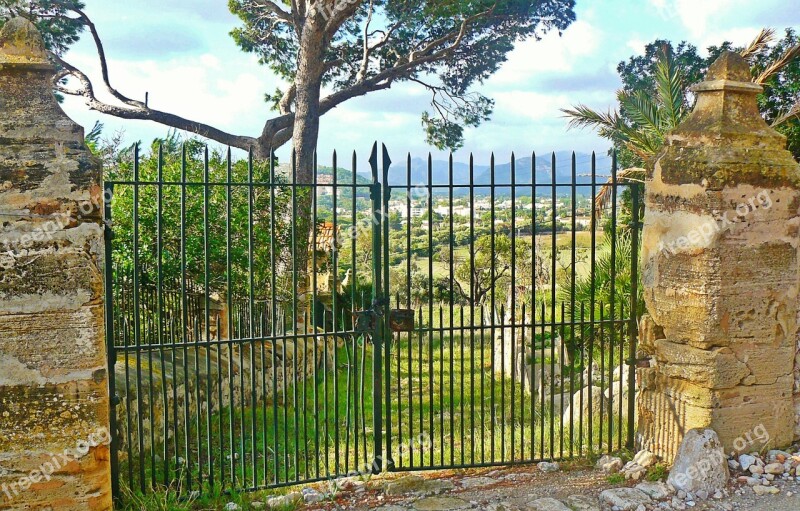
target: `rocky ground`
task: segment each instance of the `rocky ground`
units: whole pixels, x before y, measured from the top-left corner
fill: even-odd
[[[537,466],[523,466],[495,469],[465,470],[402,475],[398,474],[366,480],[352,479],[339,481],[339,489],[331,493],[331,485],[309,487],[300,492],[288,495],[270,503],[276,508],[296,500],[300,508],[311,511],[353,510],[358,511],[439,511],[462,510],[511,511],[680,511],[689,510],[726,511],[800,511],[800,453],[773,450],[762,456],[755,453],[732,456],[726,460],[729,472],[725,487],[711,494],[704,490],[689,492],[674,489],[668,482],[645,480],[655,472],[646,469],[655,466],[656,459],[644,451],[626,464],[615,458],[606,456],[598,460],[595,467],[577,463],[563,465],[542,463]]]

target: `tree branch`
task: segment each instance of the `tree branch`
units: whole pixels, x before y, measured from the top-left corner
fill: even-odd
[[[78,14],[83,23],[88,27],[93,39],[97,52],[100,63],[102,79],[107,90],[111,95],[120,101],[130,106],[137,108],[145,108],[145,103],[131,99],[117,91],[110,83],[107,61],[103,45],[95,25],[85,13],[79,9],[74,9],[74,12]]]
[[[53,85],[56,90],[64,94],[83,97],[87,105],[91,109],[117,117],[125,119],[150,120],[174,128],[191,132],[229,146],[247,150],[257,145],[257,140],[251,137],[234,135],[223,131],[206,124],[183,118],[179,116],[147,107],[142,104],[129,108],[122,107],[106,103],[97,99],[92,83],[86,74],[65,61],[56,55],[51,54],[52,58],[62,66],[63,70],[55,75]],[[61,85],[59,81],[68,76],[74,76],[81,85],[81,89],[71,89]]]
[[[291,108],[296,96],[297,89],[295,83],[292,83],[289,88],[284,94],[280,100],[278,104],[280,113],[285,114],[291,113]]]
[[[344,22],[356,12],[364,0],[335,0],[329,16],[326,18],[326,22],[324,30],[328,39],[332,39],[334,34],[336,33]],[[318,0],[318,4],[322,2],[322,0]]]
[[[273,14],[277,18],[289,24],[294,25],[294,20],[292,14],[283,10],[276,4],[272,1],[268,0],[251,0],[253,4],[264,9],[269,13]]]

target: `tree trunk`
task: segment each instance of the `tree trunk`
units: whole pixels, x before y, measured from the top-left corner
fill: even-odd
[[[298,58],[298,68],[296,78],[295,119],[292,139],[297,171],[297,182],[303,184],[313,183],[316,171],[315,164],[315,155],[319,132],[319,113],[322,77],[324,70],[324,52],[325,44],[323,27],[316,24],[313,20],[309,20],[303,30]],[[296,328],[302,332],[307,327],[303,323],[306,311],[314,311],[313,307],[309,307],[310,275],[315,269],[309,267],[309,257],[312,246],[311,231],[312,210],[315,206],[316,190],[310,187],[298,187],[297,207],[298,215],[294,220],[296,226],[297,244],[296,263],[298,288],[296,289],[298,306]],[[319,321],[314,321],[307,328],[313,328],[313,324]]]

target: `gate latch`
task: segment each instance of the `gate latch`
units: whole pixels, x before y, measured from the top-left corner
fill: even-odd
[[[409,332],[414,330],[415,311],[412,309],[391,309],[389,315],[389,327],[394,332]]]
[[[377,325],[377,315],[374,310],[370,309],[366,310],[353,312],[354,324],[354,330],[358,333],[373,333]]]

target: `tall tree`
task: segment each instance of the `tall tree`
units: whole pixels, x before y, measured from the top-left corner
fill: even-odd
[[[58,92],[83,97],[89,108],[121,118],[151,120],[245,150],[252,148],[257,156],[267,157],[270,150],[292,140],[296,151],[299,177],[307,180],[312,169],[321,116],[352,98],[389,88],[400,82],[415,83],[431,92],[431,109],[422,115],[429,143],[441,148],[458,148],[462,142],[464,125],[474,126],[489,118],[494,102],[472,89],[497,70],[517,42],[539,37],[551,30],[563,30],[575,19],[574,0],[229,0],[229,8],[243,23],[231,33],[241,49],[257,54],[260,60],[288,83],[286,89],[267,96],[278,112],[266,121],[260,134],[254,136],[236,135],[208,125],[150,107],[113,87],[100,33],[78,0],[0,0],[0,19],[20,13],[38,20],[60,20],[59,24],[87,28],[96,46],[104,87],[116,101],[111,104],[98,99],[93,82],[85,73],[62,58],[64,48],[75,39],[51,33],[53,58],[62,68],[58,78],[70,78],[70,84],[56,83]],[[30,9],[18,9],[18,5],[29,5]]]

